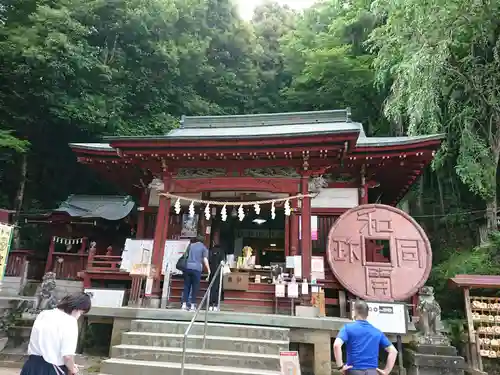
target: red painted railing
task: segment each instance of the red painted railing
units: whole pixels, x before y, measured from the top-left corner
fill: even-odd
[[[88,256],[87,269],[90,271],[119,271],[120,269],[121,256],[107,255],[96,255],[92,250]]]
[[[71,280],[75,280],[79,279],[78,275],[81,271],[85,270],[87,263],[87,254],[73,253],[54,252],[52,265],[53,267],[52,271],[56,273],[56,278],[61,279]]]
[[[23,268],[24,270],[24,265],[28,257],[30,257],[34,254],[34,250],[11,250],[9,253],[6,267],[5,272],[5,276],[14,277],[18,277],[22,276]]]

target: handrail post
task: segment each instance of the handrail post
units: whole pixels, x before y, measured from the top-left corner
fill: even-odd
[[[205,349],[206,336],[208,319],[208,309],[210,298],[210,290],[217,278],[220,271],[222,274],[222,269],[224,262],[221,263],[215,272],[213,277],[208,286],[208,288],[204,295],[189,324],[184,333],[183,338],[182,352],[181,371],[181,375],[184,375],[185,361],[186,357],[187,343],[187,338],[192,327],[204,303],[206,303],[206,308],[205,323],[203,341],[203,349]]]
[[[207,332],[208,314],[209,306],[210,302],[211,290],[211,285],[214,283],[209,283],[209,286],[207,292],[207,297],[205,307],[206,308],[205,315],[204,331],[203,338],[203,344],[202,349],[204,350],[206,347],[206,336]]]
[[[186,331],[183,337],[183,349],[182,353],[181,370],[181,375],[184,375],[184,371],[186,355],[187,340],[188,332]]]
[[[222,261],[221,264],[220,278],[219,282],[218,299],[218,305],[217,305],[219,312],[221,308],[221,300],[223,281],[223,273],[224,261]]]

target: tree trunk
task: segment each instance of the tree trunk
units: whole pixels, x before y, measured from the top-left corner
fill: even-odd
[[[17,191],[15,200],[14,205],[15,212],[14,221],[15,226],[14,230],[13,243],[13,249],[19,249],[20,244],[19,221],[24,199],[24,195],[27,178],[28,156],[26,152],[22,155],[19,186]]]
[[[497,212],[498,208],[497,201],[497,174],[498,166],[500,155],[500,145],[497,141],[496,147],[493,148],[494,168],[493,167],[492,184],[493,188],[490,197],[486,201],[486,216],[487,230],[488,234],[492,233],[496,231],[498,227],[497,222]]]
[[[487,229],[488,233],[492,233],[496,231],[497,229],[497,196],[496,191],[491,198],[487,200],[486,205],[486,209]]]

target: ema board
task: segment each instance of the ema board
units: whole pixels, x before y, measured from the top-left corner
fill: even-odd
[[[385,333],[390,334],[396,334],[403,335],[407,333],[408,319],[408,313],[406,303],[376,302],[367,302],[369,309],[369,314],[367,320],[368,322]],[[351,315],[354,320],[354,305],[355,301],[351,301]]]

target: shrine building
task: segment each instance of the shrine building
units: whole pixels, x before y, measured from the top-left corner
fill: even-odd
[[[442,140],[441,135],[393,137],[370,137],[365,134],[362,124],[352,121],[349,109],[310,112],[217,116],[183,116],[178,127],[164,135],[152,136],[108,137],[105,143],[75,143],[69,144],[79,161],[101,173],[102,177],[116,184],[117,190],[132,196],[137,203],[135,238],[154,239],[152,262],[159,270],[162,266],[165,241],[202,234],[208,247],[217,233],[227,254],[241,255],[244,247],[251,247],[257,267],[267,267],[274,262],[285,262],[286,256],[301,255],[302,277],[311,280],[311,262],[314,257],[327,258],[328,234],[338,217],[351,208],[372,202],[393,206],[398,204],[432,159]],[[253,306],[265,308],[273,305],[274,288],[251,277],[247,290],[227,291],[224,303],[238,307]],[[121,280],[130,282],[129,275],[114,267],[108,268],[93,266],[90,259],[78,273],[86,287],[109,280]],[[324,279],[317,279],[325,287],[327,307],[345,304],[345,290],[326,261]],[[390,256],[384,246],[375,241],[366,249],[366,260],[373,262],[387,262]],[[102,263],[118,262],[119,254],[98,252]],[[183,286],[174,280],[170,299],[177,303]],[[153,283],[152,294],[158,298],[161,294],[161,282],[159,278]]]

